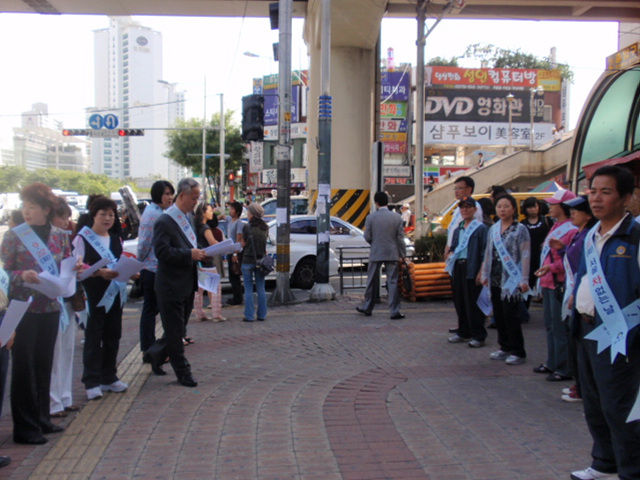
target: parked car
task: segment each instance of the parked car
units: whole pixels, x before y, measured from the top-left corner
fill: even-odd
[[[315,282],[316,266],[316,245],[303,242],[292,243],[290,246],[290,277],[292,286],[304,289],[310,289]],[[124,241],[124,251],[126,255],[135,258],[137,255],[138,238]],[[335,276],[338,274],[339,262],[334,250],[330,250],[329,261],[329,276]],[[276,260],[276,241],[275,230],[272,230],[267,241],[267,254],[271,256]],[[225,275],[222,279],[223,284],[228,283],[227,263],[224,261]],[[277,278],[275,269],[267,278],[268,280]]]
[[[368,258],[369,254],[369,245],[364,238],[364,232],[360,229],[349,223],[337,217],[332,216],[330,219],[330,246],[338,256],[340,247],[350,247],[343,251],[343,258]],[[297,215],[291,216],[290,223],[290,240],[292,245],[301,243],[315,247],[316,245],[317,221],[316,216],[310,215]],[[404,240],[407,251],[407,256],[413,256],[415,253],[414,245],[407,237]],[[276,238],[276,223],[273,219],[269,224],[271,237]]]
[[[300,215],[307,214],[309,201],[308,197],[301,195],[295,195],[290,197],[290,215]],[[275,219],[277,206],[277,198],[273,197],[263,201],[261,204],[265,211],[263,219],[267,223],[271,220]],[[243,219],[247,217],[246,210],[245,208],[242,215]]]

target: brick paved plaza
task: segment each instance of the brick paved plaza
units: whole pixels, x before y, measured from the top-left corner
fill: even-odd
[[[241,307],[225,308],[226,323],[192,322],[188,331],[197,343],[186,349],[199,387],[182,388],[171,373],[163,377],[152,375],[148,365],[143,365],[137,342],[140,301],[126,304],[119,374],[131,386],[125,394],[106,394],[102,400],[86,403],[80,379],[81,331],[77,337],[75,401],[84,408],[59,422],[67,428],[63,434],[49,435],[50,443],[37,447],[13,444],[8,397],[0,427],[0,454],[12,456],[12,464],[0,471],[0,479],[158,479],[371,480],[375,479],[490,480],[535,480],[568,479],[570,471],[589,465],[590,440],[580,405],[560,401],[561,390],[569,382],[551,383],[530,371],[546,357],[541,306],[533,304],[531,322],[524,327],[529,360],[522,367],[489,360],[489,353],[496,348],[496,330],[490,330],[488,345],[478,350],[447,342],[448,330],[456,321],[451,300],[402,304],[406,320],[390,321],[387,309],[381,304],[370,318],[356,313],[358,293],[334,301],[270,308],[267,322],[243,323]]]

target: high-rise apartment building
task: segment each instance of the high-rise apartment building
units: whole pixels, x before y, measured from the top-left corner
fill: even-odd
[[[184,117],[184,92],[177,90],[175,85],[163,80],[163,55],[162,34],[142,25],[128,17],[110,17],[110,28],[94,31],[95,81],[95,108],[88,109],[87,116],[97,113],[102,115],[113,114],[118,118],[118,128],[146,129],[145,136],[108,138],[94,138],[92,148],[92,170],[119,179],[131,178],[142,181],[154,178],[166,178],[174,182],[184,176],[184,169],[165,158],[167,131],[162,129],[171,126],[175,119]]]

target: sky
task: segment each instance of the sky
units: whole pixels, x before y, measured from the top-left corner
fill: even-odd
[[[85,109],[94,105],[93,30],[108,28],[109,21],[106,16],[11,14],[0,12],[0,146],[6,148],[12,145],[12,127],[20,127],[20,114],[38,102],[47,102],[50,116],[63,122],[66,128],[85,128]],[[164,79],[186,90],[185,116],[202,118],[206,104],[207,117],[220,110],[220,92],[224,97],[225,108],[234,110],[239,124],[241,97],[252,93],[252,78],[278,72],[278,64],[272,60],[272,44],[278,41],[278,31],[271,30],[268,19],[161,17],[135,16],[135,20],[162,33],[164,50]],[[618,50],[618,24],[613,22],[594,22],[450,20],[445,19],[432,30],[425,47],[425,60],[438,56],[448,58],[462,55],[469,44],[486,43],[509,49],[517,48],[540,57],[548,56],[552,46],[556,46],[558,63],[568,63],[575,73],[570,104],[570,129],[575,125],[587,95],[604,69],[605,57]],[[394,49],[396,63],[417,63],[416,45],[417,23],[415,19],[383,19],[381,44],[384,57],[389,46]],[[293,19],[292,69],[308,68],[307,48],[302,39],[303,20]],[[479,67],[472,60],[463,59],[460,66]],[[259,57],[246,57],[243,52],[252,52]],[[434,21],[427,20],[429,28]]]

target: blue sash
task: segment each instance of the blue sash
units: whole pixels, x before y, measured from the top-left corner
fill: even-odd
[[[46,271],[55,276],[59,276],[59,270],[54,257],[46,245],[26,222],[17,226],[12,229],[32,256],[36,260],[42,271]],[[64,301],[61,296],[56,299],[60,306],[60,330],[65,331],[68,325],[69,319],[64,305]]]
[[[545,259],[549,255],[551,248],[549,244],[550,240],[555,239],[560,239],[571,230],[578,229],[570,221],[566,221],[552,232],[548,234],[543,243],[541,253],[539,266],[542,267]],[[536,287],[537,292],[541,292],[540,287],[540,279],[537,280]]]
[[[475,231],[481,224],[477,219],[473,219],[469,225],[464,231],[463,236],[455,250],[446,261],[445,271],[451,276],[453,275],[453,270],[455,262],[462,251],[467,248],[471,236]]]
[[[573,292],[575,285],[575,275],[572,270],[567,257],[566,253],[563,259],[563,264],[565,272],[565,291],[561,308],[561,314],[563,321],[571,314],[569,307],[569,300]]]
[[[459,207],[457,208],[456,208],[452,217],[452,219],[449,226],[451,228],[455,231],[462,218],[461,219],[461,215]]]
[[[0,268],[0,288],[2,291],[7,297],[8,299],[9,293],[9,288],[10,280],[9,276],[4,269]]]
[[[595,243],[595,235],[600,227],[600,221],[589,232],[585,239],[585,257],[590,291],[597,311],[602,321],[601,325],[584,337],[598,342],[597,352],[600,353],[611,345],[611,362],[614,362],[618,354],[626,355],[626,342],[628,331],[640,323],[640,298],[621,310],[605,277]]]
[[[110,311],[117,295],[120,294],[121,306],[123,306],[126,300],[126,283],[112,280],[97,306],[105,308],[106,312]],[[87,240],[87,241],[102,258],[107,258],[110,262],[109,267],[113,268],[117,260],[115,256],[110,249],[105,247],[100,241],[97,235],[92,229],[86,226],[78,234]]]
[[[508,278],[506,284],[501,287],[507,290],[511,296],[515,293],[522,280],[522,274],[521,270],[509,253],[501,237],[501,227],[502,223],[500,219],[492,228],[492,240],[501,261],[503,268],[508,272]]]
[[[168,209],[164,212],[167,214],[173,219],[188,239],[194,248],[197,248],[197,241],[194,229],[191,223],[188,218],[177,206],[173,205]]]

